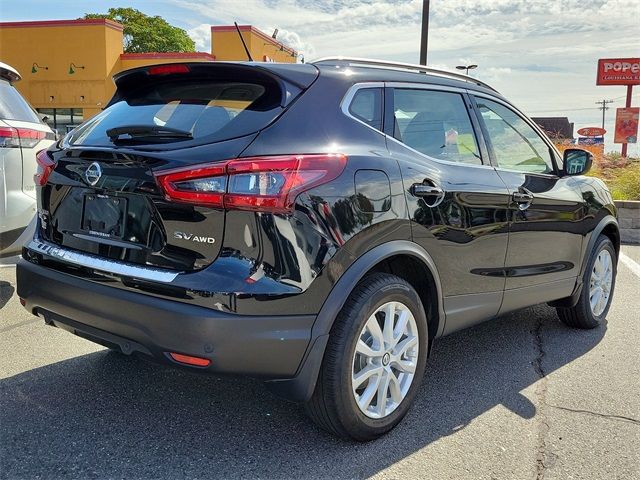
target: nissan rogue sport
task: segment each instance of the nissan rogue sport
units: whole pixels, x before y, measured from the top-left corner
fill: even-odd
[[[433,342],[439,337],[517,309],[545,302],[555,307],[561,320],[570,327],[595,328],[604,322],[612,299],[620,241],[615,206],[602,181],[584,176],[593,161],[589,153],[569,148],[561,156],[541,130],[498,92],[474,78],[424,67],[361,59],[329,58],[306,64],[212,62],[145,66],[115,75],[116,93],[106,108],[37,157],[38,223],[34,239],[25,247],[17,271],[17,290],[23,306],[46,322],[123,353],[144,355],[165,363],[205,372],[240,374],[260,378],[277,394],[305,405],[309,414],[321,427],[343,438],[371,440],[392,429],[405,416],[419,389]]]

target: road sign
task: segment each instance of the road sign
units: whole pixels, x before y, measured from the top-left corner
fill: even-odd
[[[614,143],[637,143],[637,138],[640,113],[640,107],[633,108],[617,108]]]
[[[578,135],[584,136],[587,137],[597,137],[605,135],[606,131],[604,128],[598,127],[585,127],[578,130],[577,131]]]
[[[640,58],[621,58],[617,59],[598,59],[597,85],[640,85]]]

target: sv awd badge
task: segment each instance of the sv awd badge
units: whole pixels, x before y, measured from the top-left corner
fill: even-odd
[[[215,238],[211,237],[199,236],[189,233],[176,231],[174,233],[174,238],[176,239],[189,241],[201,243],[207,243],[211,244],[215,243]]]

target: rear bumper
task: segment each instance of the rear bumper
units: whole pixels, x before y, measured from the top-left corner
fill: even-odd
[[[92,282],[22,260],[17,265],[17,292],[28,310],[45,318],[47,323],[64,328],[92,341],[119,347],[125,354],[139,352],[165,363],[172,363],[166,352],[174,352],[211,359],[210,366],[199,369],[217,373],[239,374],[275,380],[290,379],[296,375],[309,345],[315,315],[250,316],[225,313],[203,307],[153,297]]]

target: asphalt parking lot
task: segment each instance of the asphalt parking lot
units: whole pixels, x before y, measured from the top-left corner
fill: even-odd
[[[439,340],[414,407],[403,423],[383,439],[367,444],[347,443],[325,434],[307,420],[301,407],[276,399],[256,380],[196,375],[112,353],[66,332],[45,326],[43,321],[25,312],[15,295],[15,268],[5,261],[0,267],[0,478],[361,478],[576,479],[640,479],[640,246],[624,246],[625,261],[619,263],[618,282],[607,325],[592,331],[573,331],[558,323],[553,309],[541,305]]]

